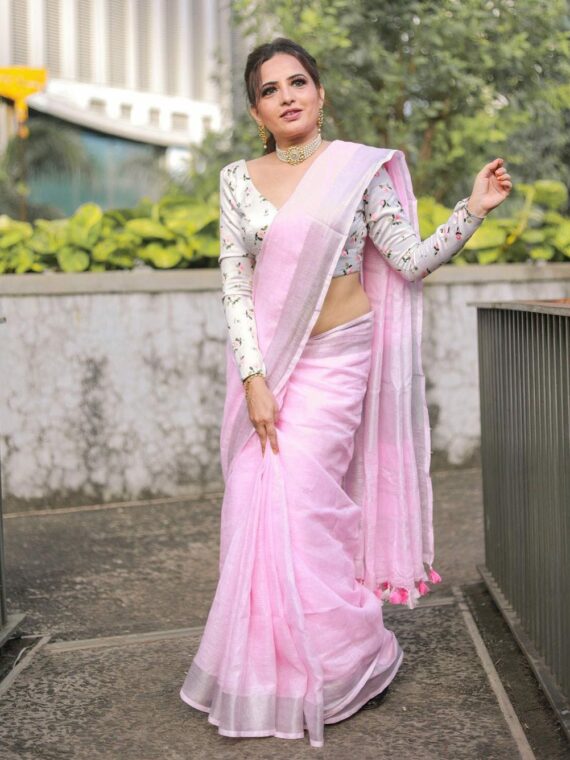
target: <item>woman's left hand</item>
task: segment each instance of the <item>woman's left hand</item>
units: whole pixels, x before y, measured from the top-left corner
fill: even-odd
[[[471,195],[467,205],[468,210],[473,214],[480,217],[486,216],[492,210],[502,203],[508,196],[512,188],[511,177],[507,172],[502,158],[497,158],[491,162],[485,165],[481,171],[476,175]]]

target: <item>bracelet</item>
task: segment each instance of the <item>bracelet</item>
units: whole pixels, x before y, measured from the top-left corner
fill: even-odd
[[[475,219],[483,221],[486,217],[480,217],[470,212],[467,206],[470,199],[470,195],[466,200],[465,198],[464,208],[467,215],[472,218]]]
[[[242,382],[245,389],[245,394],[246,400],[248,397],[248,389],[250,384],[248,381],[252,378],[258,376],[265,377],[265,374],[262,369],[257,371],[247,376]]]
[[[263,370],[259,370],[252,373],[245,378],[243,379],[242,383],[245,385],[250,378],[257,376],[265,376]]]

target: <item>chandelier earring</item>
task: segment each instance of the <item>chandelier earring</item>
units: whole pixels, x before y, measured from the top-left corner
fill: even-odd
[[[265,127],[266,126],[262,123],[258,123],[258,131],[260,138],[262,141],[264,146],[264,150],[266,150],[267,149],[268,137]]]
[[[321,129],[323,125],[324,121],[324,112],[322,106],[319,110],[318,119],[317,124],[319,133],[321,133]]]

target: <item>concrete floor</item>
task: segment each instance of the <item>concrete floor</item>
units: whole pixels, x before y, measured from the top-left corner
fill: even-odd
[[[231,739],[220,736],[205,714],[186,706],[177,695],[196,648],[216,585],[220,497],[118,506],[84,507],[6,515],[4,523],[10,612],[25,612],[22,638],[12,641],[3,656],[5,676],[0,685],[0,760],[135,760],[181,760],[207,758],[334,758],[414,760],[506,760],[519,757],[552,760],[570,757],[569,747],[535,679],[481,583],[476,567],[484,558],[480,470],[434,471],[436,568],[444,579],[415,611],[384,605],[385,625],[394,630],[404,650],[404,662],[380,708],[363,712],[340,724],[325,726],[325,748],[311,748],[308,739]]]

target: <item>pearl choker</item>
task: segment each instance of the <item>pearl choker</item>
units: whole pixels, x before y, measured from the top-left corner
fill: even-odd
[[[276,147],[276,153],[279,159],[291,164],[298,164],[305,160],[315,152],[322,142],[322,137],[320,131],[311,141],[303,145],[294,145],[285,150],[278,147]]]

